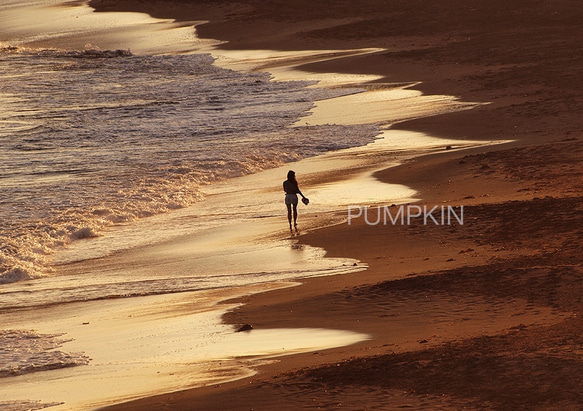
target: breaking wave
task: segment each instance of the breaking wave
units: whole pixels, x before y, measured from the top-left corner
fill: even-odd
[[[60,335],[45,334],[39,334],[31,330],[0,330],[0,378],[25,374],[40,371],[63,368],[88,364],[90,359],[84,353],[68,353],[57,350],[66,340],[59,339]]]
[[[290,127],[318,100],[359,91],[355,89],[329,90],[309,87],[313,82],[299,81],[277,82],[264,73],[241,73],[217,67],[211,55],[135,56],[128,51],[87,49],[82,51],[34,50],[5,46],[0,48],[0,66],[4,72],[0,94],[0,189],[3,194],[0,200],[0,284],[36,278],[50,273],[50,259],[54,250],[73,241],[104,235],[111,226],[185,207],[204,198],[204,186],[228,178],[248,174],[328,151],[366,144],[379,132],[375,126],[341,126],[337,125]]]

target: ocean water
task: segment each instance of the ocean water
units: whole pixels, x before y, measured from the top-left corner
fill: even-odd
[[[308,82],[273,82],[266,73],[241,73],[216,67],[210,55],[133,56],[125,52],[90,50],[77,51],[31,50],[5,46],[0,51],[1,82],[0,104],[0,284],[40,277],[50,272],[50,256],[55,248],[76,240],[104,234],[110,226],[184,207],[201,199],[200,187],[231,177],[247,174],[331,150],[364,144],[374,138],[375,132],[371,127],[342,126],[288,127],[313,105],[314,100],[349,92],[310,88]]]

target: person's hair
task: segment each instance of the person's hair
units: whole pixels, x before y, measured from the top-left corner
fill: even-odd
[[[289,170],[287,174],[287,179],[292,182],[297,183],[295,176],[295,172],[293,170]]]

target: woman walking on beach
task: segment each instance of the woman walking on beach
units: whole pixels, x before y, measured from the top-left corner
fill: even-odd
[[[302,197],[302,202],[307,205],[309,201],[301,192],[299,188],[298,183],[296,179],[294,171],[290,170],[287,175],[287,179],[283,183],[283,188],[285,192],[285,202],[287,209],[287,213],[290,230],[293,234],[292,225],[292,206],[293,208],[293,217],[294,227],[297,233],[297,212],[298,198],[297,194],[300,194]]]

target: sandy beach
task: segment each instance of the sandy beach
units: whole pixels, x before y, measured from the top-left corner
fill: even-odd
[[[434,409],[579,409],[583,404],[582,264],[583,228],[582,60],[583,10],[577,1],[564,0],[551,2],[522,0],[475,2],[448,0],[430,3],[418,0],[340,2],[223,1],[210,3],[197,0],[92,0],[89,5],[99,11],[126,11],[146,13],[184,27],[194,23],[201,47],[225,58],[216,62],[227,67],[243,55],[261,57],[245,64],[272,73],[276,79],[313,78],[331,86],[352,87],[347,79],[374,93],[401,93],[392,101],[393,115],[378,114],[379,101],[369,106],[349,96],[324,102],[302,121],[325,124],[333,113],[344,109],[346,124],[377,122],[384,136],[368,148],[344,152],[341,158],[310,159],[299,162],[302,188],[308,195],[342,202],[334,213],[323,216],[315,204],[299,210],[306,223],[294,246],[324,249],[327,257],[354,262],[356,269],[344,274],[307,278],[294,287],[272,285],[270,292],[244,291],[224,296],[222,322],[233,329],[250,323],[249,335],[273,335],[285,340],[286,330],[344,330],[355,334],[354,342],[277,357],[252,368],[257,374],[225,383],[166,393],[106,407],[113,410]],[[395,213],[410,206],[462,211],[464,223],[438,224],[419,218],[393,223],[376,219],[377,213]],[[390,145],[393,131],[413,140],[421,134],[441,141],[403,154]],[[145,267],[160,254],[172,259],[173,247],[187,247],[181,242],[165,244],[157,255],[130,255]],[[250,238],[272,228],[271,221],[258,224],[246,220],[241,228]],[[399,202],[383,203],[383,187],[404,187]],[[252,263],[273,264],[266,252]],[[397,111],[413,95],[416,106]],[[285,263],[293,260],[288,250],[279,250]],[[432,103],[448,108],[432,115]],[[276,179],[283,167],[265,174]],[[253,175],[240,181],[253,184]],[[188,306],[178,301],[178,312]]]
[[[581,114],[581,9],[575,1],[544,2],[508,1],[472,3],[450,0],[431,3],[414,1],[340,3],[322,2],[221,2],[210,5],[193,1],[145,2],[93,0],[96,9],[145,11],[157,17],[210,21],[197,27],[197,36],[221,40],[220,50],[339,50],[382,47],[380,52],[293,64],[308,72],[378,75],[371,85],[415,83],[412,88],[428,94],[448,94],[469,102],[488,103],[474,108],[392,125],[392,129],[415,131],[447,139],[510,140],[515,142],[468,150],[446,150],[413,159],[400,166],[374,173],[381,182],[404,184],[416,190],[424,205],[464,206],[464,225],[370,225],[361,218],[311,232],[299,238],[300,243],[323,247],[331,257],[351,257],[369,265],[366,271],[338,276],[307,279],[303,285],[237,299],[245,304],[223,316],[226,324],[252,324],[255,329],[310,327],[345,329],[370,334],[372,339],[345,347],[285,357],[259,369],[258,375],[226,384],[162,395],[116,406],[111,409],[399,409],[578,409],[583,403],[581,312],[583,290],[581,256],[583,232]]]

